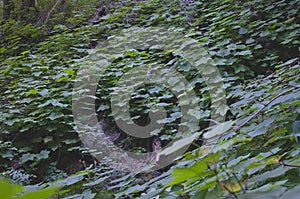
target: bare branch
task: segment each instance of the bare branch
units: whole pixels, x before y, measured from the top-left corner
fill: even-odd
[[[262,111],[274,101],[278,98],[291,92],[300,88],[300,85],[298,85],[288,90],[277,95],[271,99],[268,103],[263,105],[256,113],[246,119],[243,123],[238,126],[235,127],[235,130],[238,130],[249,122],[254,118]]]
[[[48,21],[52,12],[54,11],[57,5],[61,3],[62,0],[57,0],[53,7],[51,9],[48,13],[46,19],[44,20]]]

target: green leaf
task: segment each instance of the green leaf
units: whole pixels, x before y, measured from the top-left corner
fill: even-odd
[[[217,107],[217,109],[216,113],[221,115],[224,116],[225,116],[228,110],[230,110],[229,106],[225,104],[220,105],[222,106]]]
[[[223,134],[229,130],[233,125],[236,122],[232,121],[228,121],[226,122],[220,123],[213,126],[212,126],[208,132],[204,133],[203,137],[206,139],[209,139]]]
[[[46,159],[50,156],[49,155],[50,152],[46,150],[42,150],[39,154],[36,155],[37,160]]]
[[[50,114],[49,118],[50,120],[54,120],[58,118],[60,118],[64,116],[64,114],[60,112],[56,113],[58,112],[54,112]]]
[[[300,197],[300,186],[297,186],[293,188],[284,193],[281,197],[281,199],[299,199]]]
[[[195,139],[200,135],[201,135],[202,132],[198,132],[194,134],[193,135],[187,136],[176,141],[170,146],[166,148],[165,148],[158,154],[162,155],[166,155],[167,156],[183,148],[184,147],[186,147],[191,144],[194,140]]]
[[[14,195],[15,196],[18,193],[24,190],[24,189],[25,188],[20,185],[12,184],[4,180],[0,180],[0,187],[1,197],[4,199],[12,199]]]
[[[68,177],[64,179],[60,180],[59,180],[52,182],[52,186],[56,187],[59,186],[67,186],[72,185],[79,182],[83,180],[86,174],[84,173],[80,173],[82,174],[75,174]]]
[[[33,161],[36,156],[35,154],[25,153],[27,154],[23,154],[20,159],[20,163],[22,164],[28,161]]]
[[[202,175],[200,174],[206,170],[207,170],[207,166],[205,162],[201,161],[198,162],[192,166],[187,168],[175,168],[172,174],[173,178],[173,180],[165,186],[171,186],[177,184],[178,184],[192,178],[197,177],[199,178]]]
[[[6,50],[7,49],[3,47],[1,48],[0,49],[0,54],[3,54]]]
[[[34,95],[38,93],[38,91],[35,87],[34,89],[32,89],[25,94],[26,98],[27,97],[30,95]]]
[[[276,188],[269,191],[261,192],[256,192],[248,193],[241,195],[238,196],[238,198],[243,199],[279,199],[279,195],[286,190],[285,189],[284,187],[278,187],[280,188]],[[281,198],[284,199],[288,199],[286,198]]]
[[[49,187],[51,188],[47,188],[39,190],[28,192],[23,195],[20,196],[16,198],[20,199],[31,199],[36,198],[43,199],[47,199],[54,195],[57,192],[58,188],[56,187]]]
[[[249,31],[245,28],[241,27],[239,30],[239,34],[241,34],[242,35],[247,33]]]
[[[253,177],[248,180],[248,185],[251,186],[251,185],[259,182],[262,181],[268,180],[268,179],[284,175],[287,171],[291,169],[291,168],[286,167],[282,168],[280,167],[278,168],[277,168],[273,170],[267,171],[259,175],[257,175]]]
[[[48,136],[43,139],[44,141],[44,143],[49,143],[47,142],[53,141],[53,137],[52,136]]]
[[[246,50],[244,51],[236,52],[235,55],[242,55],[240,56],[251,55],[252,54],[251,50]]]

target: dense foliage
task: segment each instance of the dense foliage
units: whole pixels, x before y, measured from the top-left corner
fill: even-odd
[[[22,184],[29,190],[42,189],[28,194],[41,194],[45,197],[54,192],[57,186],[61,187],[54,197],[65,198],[245,198],[299,198],[300,153],[298,140],[300,128],[299,29],[299,0],[284,1],[187,1],[183,0],[102,2],[90,1],[46,1],[37,1],[36,11],[25,10],[17,6],[10,10],[10,16],[2,16],[0,36],[0,105],[0,166],[1,176]],[[138,35],[154,27],[185,35],[184,46],[191,48],[200,45],[209,53],[222,76],[222,88],[226,90],[227,106],[216,106],[216,111],[221,117],[214,119],[211,99],[216,97],[207,87],[204,78],[193,61],[198,58],[196,53],[187,60],[174,49],[161,49],[156,46],[143,45],[143,41],[134,41],[140,48],[122,50],[104,70],[96,92],[96,107],[98,120],[104,122],[109,132],[115,132],[114,144],[124,149],[138,153],[151,151],[153,138],[140,139],[129,136],[115,124],[111,108],[111,93],[118,87],[117,83],[125,73],[134,68],[144,65],[166,66],[179,72],[190,82],[190,86],[198,99],[199,111],[190,115],[200,123],[200,130],[189,123],[185,126],[192,132],[197,131],[200,135],[186,153],[180,157],[170,166],[155,172],[122,172],[113,167],[96,161],[80,141],[73,121],[72,104],[73,89],[79,68],[95,64],[93,57],[101,58],[110,48],[101,48],[108,40],[114,49],[119,49],[119,41],[126,41],[128,32]],[[165,109],[167,113],[163,131],[152,132],[152,136],[159,137],[164,146],[176,137],[177,130],[181,124],[180,100],[172,91],[157,84],[149,84],[135,90],[132,94],[130,104],[130,113],[136,124],[144,125],[149,122],[148,114],[151,106],[155,104]],[[7,194],[7,199],[25,189],[16,185],[15,191]],[[184,90],[180,83],[175,81],[179,93]],[[171,146],[169,150],[176,151],[179,146]],[[12,185],[2,181],[4,188]],[[209,60],[202,60],[200,64],[207,64]],[[215,72],[205,69],[207,74]],[[45,184],[31,186],[41,182]],[[129,163],[123,167],[131,167]]]

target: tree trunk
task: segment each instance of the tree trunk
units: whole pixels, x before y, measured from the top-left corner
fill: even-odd
[[[35,5],[35,1],[33,0],[21,0],[20,11],[23,14],[20,14],[18,19],[21,21],[25,21],[27,23],[33,23],[37,21],[40,13],[36,6]]]
[[[12,1],[10,0],[3,0],[3,18],[4,20],[8,20],[10,17],[11,13],[14,9],[14,5]]]

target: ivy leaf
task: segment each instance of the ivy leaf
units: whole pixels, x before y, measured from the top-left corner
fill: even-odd
[[[56,113],[58,112],[54,112],[50,114],[49,119],[51,120],[55,120],[56,119],[64,116],[64,114],[60,112]]]
[[[220,105],[222,106],[217,107],[217,109],[216,113],[218,113],[223,116],[225,116],[228,110],[230,110],[229,106],[225,104]]]
[[[252,54],[251,50],[246,50],[244,51],[236,52],[235,55],[242,55],[240,56],[251,55]]]
[[[47,142],[53,141],[53,137],[52,136],[48,136],[43,139],[44,141],[44,143],[49,143]]]
[[[20,159],[20,163],[22,164],[28,161],[33,161],[36,156],[35,154],[25,153],[27,154],[23,154]]]
[[[50,156],[49,155],[50,152],[46,150],[42,150],[39,154],[36,155],[37,160],[46,159]]]
[[[243,194],[239,195],[238,198],[243,199],[282,199],[278,197],[278,196],[284,192],[286,188],[283,187],[279,187],[268,191],[262,192],[255,192]],[[281,198],[284,199],[288,199],[286,198]]]
[[[48,89],[44,89],[40,91],[39,94],[43,97],[44,97],[49,93]]]
[[[274,122],[274,118],[268,118],[262,122],[258,125],[256,126],[255,130],[247,134],[250,135],[248,136],[254,137],[264,134],[265,134],[268,129],[269,125],[273,123]]]
[[[241,27],[239,30],[239,34],[241,34],[242,35],[247,33],[249,31],[245,28]]]
[[[81,173],[79,174],[75,174],[68,177],[62,180],[58,180],[53,182],[52,185],[53,186],[68,186],[76,183],[79,182],[84,179],[84,178],[86,174],[85,173]]]
[[[300,186],[297,186],[293,188],[284,193],[281,197],[281,199],[299,199],[300,197]]]
[[[25,94],[26,98],[27,97],[30,95],[34,95],[38,93],[38,91],[35,87],[34,89],[32,89]]]
[[[158,154],[162,155],[166,155],[167,156],[175,152],[184,147],[186,147],[186,146],[191,144],[194,140],[196,138],[200,135],[201,135],[202,132],[197,132],[192,135],[182,138],[176,141],[170,146],[166,148]]]
[[[209,139],[219,135],[221,135],[228,131],[233,125],[236,122],[232,121],[228,121],[226,122],[220,123],[215,125],[211,127],[211,130],[207,131],[209,132],[204,133],[203,137],[206,139]]]
[[[177,184],[183,182],[187,180],[195,177],[199,178],[202,173],[206,170],[207,170],[207,166],[205,162],[201,161],[199,161],[192,166],[187,168],[175,168],[172,174],[173,178],[173,180],[165,186],[169,186]]]

